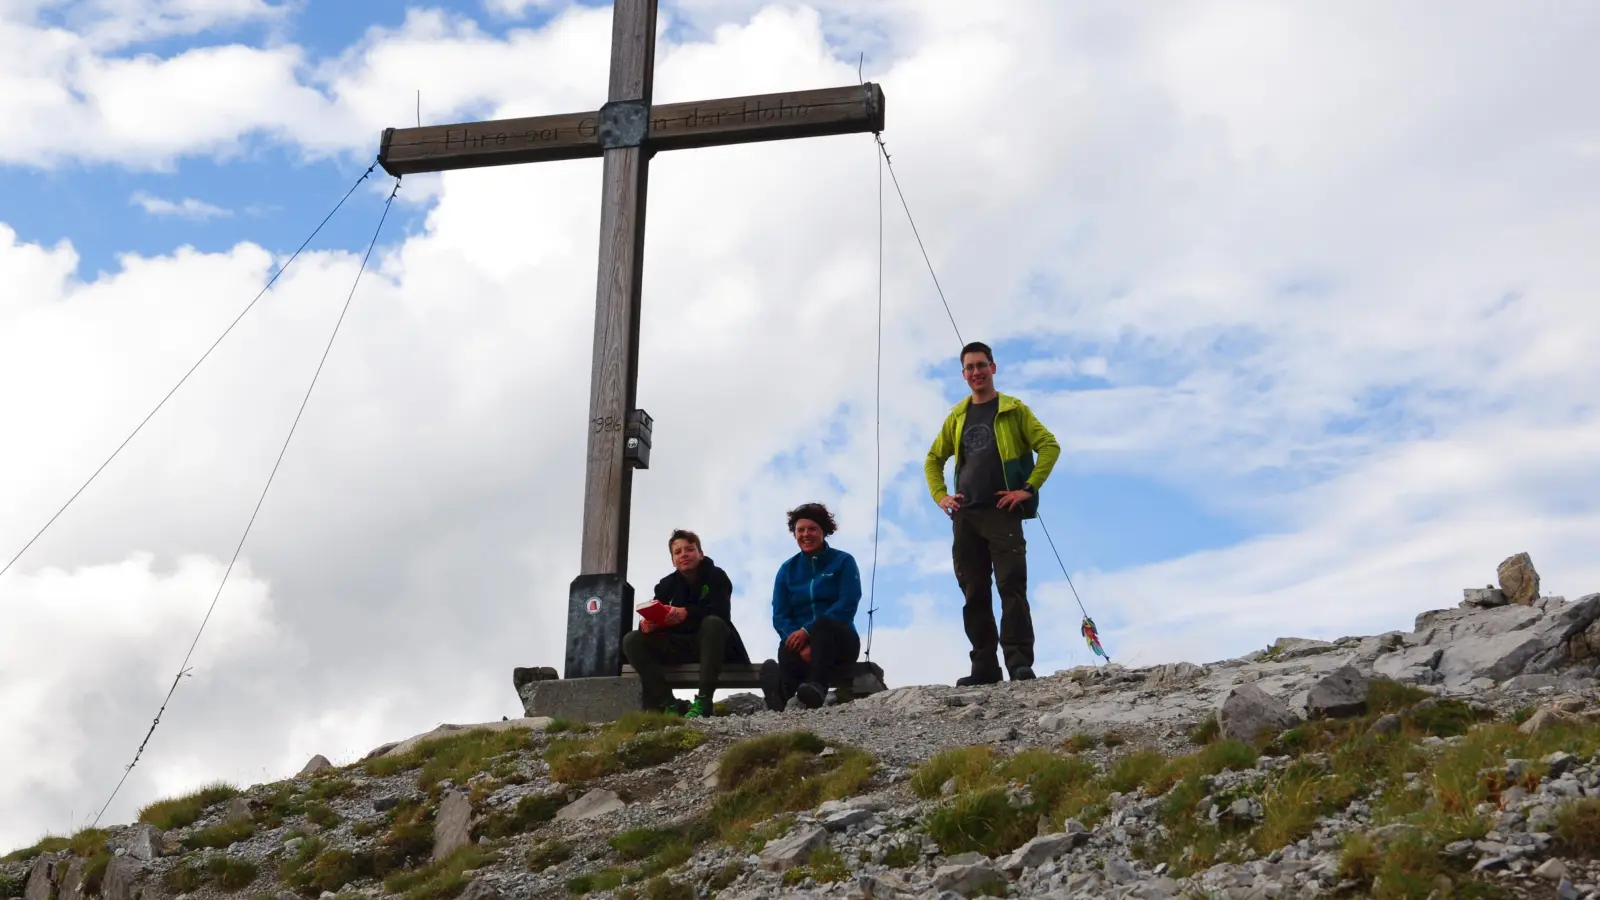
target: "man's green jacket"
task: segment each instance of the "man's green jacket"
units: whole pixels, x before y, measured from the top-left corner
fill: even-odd
[[[1055,437],[1042,424],[1027,405],[1014,397],[1000,393],[994,425],[996,445],[1001,459],[1004,482],[1008,490],[1018,490],[1025,481],[1034,488],[1035,495],[1017,507],[1023,518],[1034,518],[1037,514],[1038,494],[1060,456],[1060,447]],[[944,476],[944,463],[955,455],[955,481],[959,484],[962,463],[961,436],[970,399],[966,398],[952,409],[929,449],[925,462],[925,475],[932,498],[937,502],[949,495]]]

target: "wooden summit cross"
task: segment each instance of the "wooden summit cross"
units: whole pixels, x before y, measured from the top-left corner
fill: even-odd
[[[614,0],[608,103],[592,112],[384,130],[378,160],[393,175],[603,156],[602,205],[580,576],[573,580],[569,597],[566,678],[614,676],[622,672],[621,639],[633,622],[632,589],[625,582],[633,468],[648,468],[652,419],[635,405],[645,216],[649,161],[655,151],[784,139],[882,131],[885,96],[876,84],[653,106],[652,97],[657,0]]]

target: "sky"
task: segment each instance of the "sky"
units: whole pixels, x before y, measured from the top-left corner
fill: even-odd
[[[1418,612],[1453,606],[1511,553],[1530,552],[1548,596],[1600,591],[1600,414],[1600,302],[1600,115],[1589,87],[1600,80],[1600,9],[1573,4],[1412,3],[1138,5],[1055,1],[662,0],[654,97],[661,103],[877,81],[886,93],[888,172],[869,134],[668,152],[651,162],[638,404],[656,419],[651,467],[635,476],[630,582],[644,590],[669,570],[666,535],[688,526],[735,582],[734,622],[758,659],[773,653],[769,585],[794,546],[783,513],[806,500],[828,503],[872,590],[872,654],[893,684],[948,683],[968,671],[947,521],[928,495],[921,462],[945,414],[965,395],[956,354],[964,338],[996,347],[998,388],[1028,402],[1064,448],[1025,534],[1040,673],[1096,663],[1078,634],[1080,597],[1118,664],[1223,660],[1292,636],[1326,638],[1408,629]],[[100,821],[131,822],[142,805],[217,779],[246,785],[290,776],[318,752],[340,764],[435,725],[520,715],[509,673],[518,665],[562,665],[567,588],[577,573],[600,206],[598,159],[404,177],[359,284],[355,276],[396,182],[372,164],[384,127],[591,110],[606,100],[610,6],[561,0],[475,0],[423,5],[350,0],[0,0],[0,566],[25,546],[217,340],[348,190],[351,197],[178,391],[0,580],[0,850],[86,825],[102,809],[194,648],[145,752]],[[349,308],[237,563],[222,581],[347,299]]]

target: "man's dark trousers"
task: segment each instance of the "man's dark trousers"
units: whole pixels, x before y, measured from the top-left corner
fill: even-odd
[[[641,679],[642,706],[646,709],[661,709],[672,699],[671,691],[666,683],[662,666],[699,662],[699,695],[710,698],[714,693],[725,657],[729,628],[723,618],[708,615],[702,619],[697,632],[691,634],[631,631],[624,636],[622,650]]]
[[[953,562],[958,583],[964,595],[963,619],[966,634],[972,647],[970,656],[974,674],[997,671],[997,652],[1003,650],[1007,669],[1015,672],[1018,668],[1034,664],[1034,635],[1027,596],[1026,546],[1021,515],[991,506],[960,507],[953,515]],[[1001,597],[1001,616],[998,631],[993,608],[991,571]]]

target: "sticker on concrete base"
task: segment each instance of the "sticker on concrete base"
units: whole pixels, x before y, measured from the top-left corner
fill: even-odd
[[[587,600],[586,607],[586,611],[591,615],[596,614],[600,611],[601,605],[601,600],[597,597],[592,597]]]

